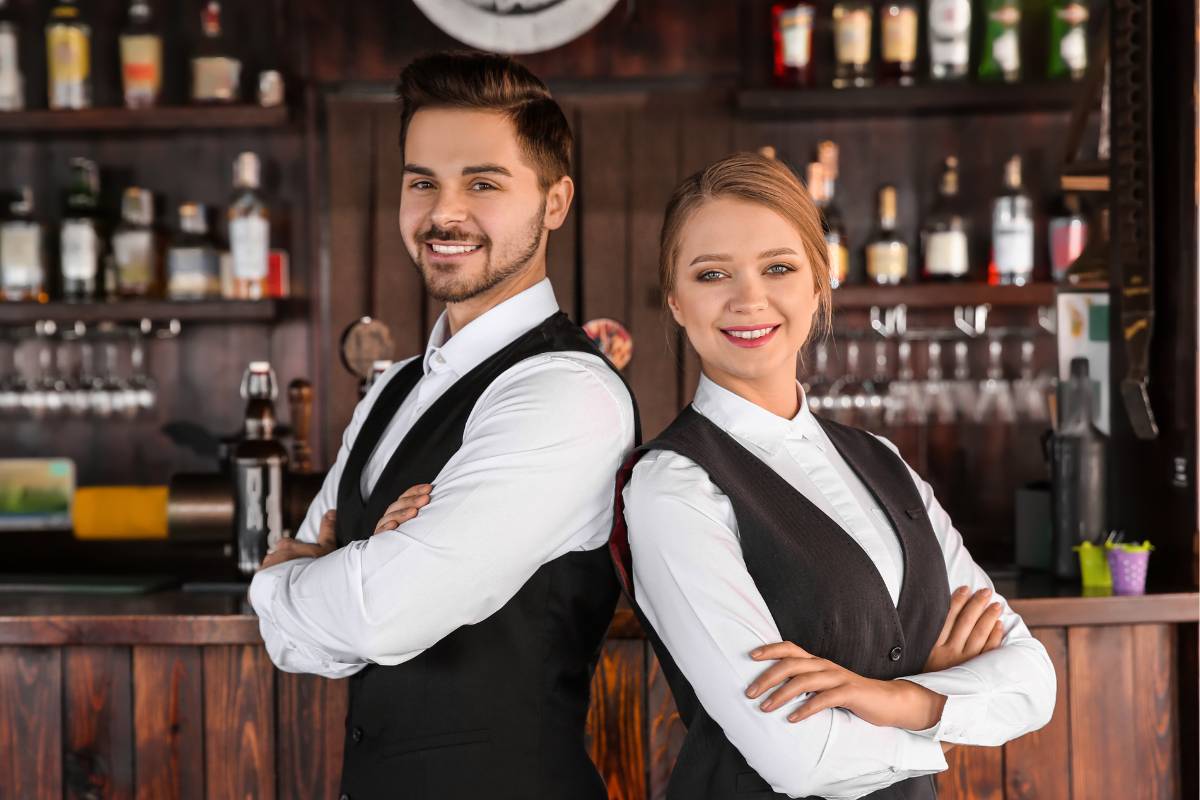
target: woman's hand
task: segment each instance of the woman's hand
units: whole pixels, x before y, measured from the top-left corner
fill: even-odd
[[[428,504],[433,486],[429,484],[419,484],[408,489],[392,504],[386,509],[384,514],[379,521],[372,535],[397,528],[401,523],[415,517],[419,509]]]
[[[778,687],[759,707],[765,712],[772,711],[806,693],[813,693],[806,702],[787,716],[790,722],[798,722],[826,709],[840,707],[875,725],[920,730],[930,727],[940,719],[945,697],[908,681],[875,680],[863,677],[828,660],[815,657],[793,643],[782,642],[757,648],[750,656],[757,661],[777,661],[755,680],[746,691],[747,697],[756,698],[774,687]]]
[[[967,586],[958,588],[952,595],[946,622],[923,668],[923,672],[935,672],[956,666],[982,653],[998,648],[1004,635],[1003,626],[999,619],[1002,609],[1000,602],[988,603],[992,596],[992,591],[986,588],[978,590],[972,596]]]
[[[263,569],[298,558],[316,558],[326,555],[336,549],[336,511],[331,509],[323,515],[320,525],[317,542],[313,544],[302,542],[290,537],[281,539],[274,547],[270,548],[260,567]]]

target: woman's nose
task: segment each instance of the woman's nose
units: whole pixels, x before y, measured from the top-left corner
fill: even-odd
[[[729,303],[729,307],[732,312],[739,313],[755,312],[765,309],[768,304],[767,294],[764,287],[760,281],[752,280],[738,281],[734,287],[734,291]]]

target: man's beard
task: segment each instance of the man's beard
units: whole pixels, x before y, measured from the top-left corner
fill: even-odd
[[[482,274],[473,278],[453,278],[453,270],[447,271],[449,280],[438,284],[436,277],[441,274],[438,267],[425,264],[425,245],[428,240],[453,241],[464,241],[468,238],[451,231],[432,226],[417,237],[418,253],[414,260],[423,280],[427,293],[436,300],[446,303],[461,303],[484,294],[525,269],[537,254],[542,239],[545,204],[544,198],[536,215],[531,219],[515,256],[504,263],[493,265],[490,260],[494,254],[491,249],[491,241],[485,236],[480,244],[488,254]]]

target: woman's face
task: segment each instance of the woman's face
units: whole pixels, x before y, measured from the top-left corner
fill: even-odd
[[[685,224],[681,233],[674,288],[668,293],[668,305],[700,357],[706,374],[724,386],[796,379],[796,357],[809,335],[820,300],[800,233],[782,216],[762,204],[731,198],[718,198],[704,203]]]

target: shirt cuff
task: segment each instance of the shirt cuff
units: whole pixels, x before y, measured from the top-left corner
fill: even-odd
[[[903,771],[911,773],[910,777],[941,772],[946,770],[948,766],[941,744],[936,740],[917,735],[905,736],[902,742],[902,748],[900,765]]]
[[[912,682],[946,697],[941,717],[935,725],[927,729],[911,732],[937,742],[943,741],[966,744],[970,726],[987,715],[988,696],[983,681],[971,671],[958,667],[940,672],[905,677],[901,679]]]

